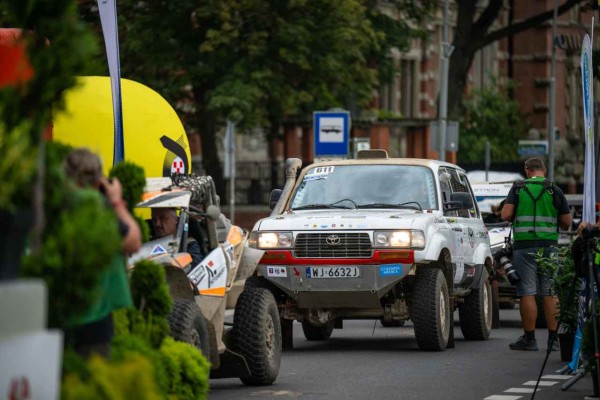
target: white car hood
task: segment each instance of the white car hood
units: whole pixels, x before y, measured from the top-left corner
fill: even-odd
[[[423,212],[415,210],[325,210],[297,211],[263,219],[258,224],[258,230],[262,231],[279,230],[297,231],[302,230],[349,230],[364,229],[368,230],[375,229],[407,229],[411,228],[415,220],[432,217],[436,212]]]

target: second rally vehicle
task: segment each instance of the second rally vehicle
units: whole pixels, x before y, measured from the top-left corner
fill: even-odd
[[[284,348],[293,346],[292,321],[300,321],[307,340],[327,340],[335,328],[342,328],[345,319],[376,319],[386,326],[402,326],[406,320],[412,321],[418,346],[423,350],[442,351],[453,345],[453,313],[457,306],[463,336],[469,340],[485,340],[490,336],[492,325],[492,295],[489,277],[494,275],[488,235],[464,170],[452,164],[435,160],[390,158],[384,150],[359,151],[358,159],[324,161],[307,166],[298,174],[301,164],[299,159],[286,160],[286,184],[282,190],[274,190],[271,196],[272,215],[255,223],[248,245],[265,251],[255,274],[245,285],[271,289],[277,300],[281,318]]]

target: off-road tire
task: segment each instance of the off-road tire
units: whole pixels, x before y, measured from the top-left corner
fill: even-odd
[[[281,327],[277,305],[273,296],[269,290],[263,288],[251,287],[241,293],[235,307],[233,327],[233,350],[244,357],[248,365],[251,375],[246,378],[240,378],[245,385],[255,386],[271,385],[276,379],[279,371],[282,347]]]
[[[311,341],[321,341],[326,340],[330,338],[334,328],[334,321],[330,321],[326,324],[321,326],[316,326],[307,322],[302,322],[302,329],[306,340]]]
[[[443,273],[440,269],[421,266],[417,268],[415,279],[413,295],[411,320],[413,321],[416,340],[420,350],[437,351],[444,351],[447,347],[450,335],[450,326],[451,322],[448,285]]]
[[[489,338],[492,327],[492,290],[489,282],[487,270],[483,275],[479,288],[473,289],[469,295],[465,297],[459,309],[459,313],[460,325],[463,335],[466,340],[485,340]]]
[[[403,327],[405,324],[405,320],[399,320],[395,319],[391,321],[386,321],[382,318],[380,318],[380,324],[384,327]]]
[[[547,323],[545,315],[544,306],[544,296],[538,295],[536,295],[535,298],[537,309],[537,311],[536,328],[541,329],[546,329],[547,327]]]
[[[172,337],[176,340],[188,343],[199,349],[208,360],[210,356],[210,349],[209,334],[206,321],[199,308],[195,302],[188,300],[175,300],[171,311],[168,316],[168,320]]]

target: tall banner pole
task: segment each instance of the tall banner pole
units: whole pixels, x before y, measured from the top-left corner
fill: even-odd
[[[113,166],[122,161],[124,157],[123,120],[122,113],[122,102],[120,76],[120,64],[116,0],[97,0],[107,56],[111,85],[114,120],[114,137]]]
[[[595,224],[595,160],[593,125],[594,124],[593,99],[593,79],[591,39],[587,33],[583,39],[580,66],[581,64],[583,104],[585,148],[584,181],[583,212],[582,221],[591,224]],[[588,288],[593,282],[591,275],[588,279],[582,277],[582,284],[579,298],[578,317],[578,324],[571,361],[568,366],[573,371],[577,370],[579,365],[587,308],[590,299],[594,299],[593,289]],[[592,21],[592,33],[593,31],[593,19]]]

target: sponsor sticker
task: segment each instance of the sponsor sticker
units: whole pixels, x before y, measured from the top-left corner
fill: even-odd
[[[381,265],[379,269],[380,275],[381,276],[398,276],[402,275],[402,264],[389,264],[385,265]]]
[[[151,255],[155,255],[164,254],[168,252],[164,249],[164,247],[159,244],[152,248]]]
[[[276,266],[267,266],[267,276],[272,277],[287,277],[287,269],[286,267]]]

